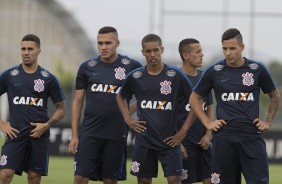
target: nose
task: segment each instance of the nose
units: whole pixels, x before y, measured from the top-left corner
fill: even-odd
[[[22,49],[22,53],[25,55],[29,54],[29,53],[28,49]]]
[[[154,57],[155,55],[154,51],[151,51],[150,54],[151,57]]]

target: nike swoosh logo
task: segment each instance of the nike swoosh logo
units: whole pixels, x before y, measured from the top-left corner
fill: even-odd
[[[13,84],[16,86],[19,86],[23,83],[15,83],[17,84]]]
[[[228,81],[230,79],[223,79],[219,81],[223,82],[221,83]]]
[[[101,73],[97,73],[93,72],[93,75],[97,75]]]

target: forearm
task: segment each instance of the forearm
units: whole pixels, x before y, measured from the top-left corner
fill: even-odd
[[[125,99],[122,95],[118,94],[116,97],[117,103],[121,113],[122,114],[124,119],[126,123],[131,119],[131,116],[129,111],[128,106]]]
[[[186,135],[189,129],[192,125],[196,118],[196,115],[193,109],[191,109],[188,114],[188,115],[181,128],[179,131],[180,132]]]
[[[198,117],[205,127],[207,127],[208,123],[209,123],[213,120],[210,120],[208,116],[204,113],[201,102],[201,97],[197,94],[193,92],[191,95],[190,100],[189,98],[189,102],[191,106],[191,108],[195,113],[197,117]]]
[[[0,131],[4,132],[3,131],[3,129],[5,125],[5,123],[0,117]]]
[[[129,108],[129,112],[132,116],[133,113],[137,111],[137,102],[133,102],[135,103],[130,104]]]
[[[66,113],[66,109],[64,101],[60,101],[62,102],[59,102],[55,104],[56,108],[56,110],[53,115],[47,122],[49,127],[53,126],[55,124],[61,120],[65,115]]]
[[[73,138],[74,136],[78,137],[79,126],[80,124],[81,113],[82,107],[82,103],[73,103],[72,109],[71,124],[72,134]]]
[[[280,101],[280,95],[278,90],[275,90],[268,94],[270,97],[270,102],[268,108],[268,113],[266,118],[266,122],[270,124],[271,125],[274,119],[276,113],[278,109]]]

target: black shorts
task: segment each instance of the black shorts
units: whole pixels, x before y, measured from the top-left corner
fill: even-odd
[[[214,137],[213,142],[213,146],[212,175],[211,181],[220,180],[220,183],[236,184],[241,183],[241,171],[244,176],[246,183],[251,184],[268,184],[269,182],[268,157],[267,159],[266,147],[265,143],[262,137],[240,136],[236,136],[231,135],[227,136],[220,136]]]
[[[103,180],[103,178],[111,179],[124,180],[126,179],[126,142],[121,142],[108,139],[91,137],[85,136],[80,136],[79,141],[78,150],[75,156],[74,165],[74,174],[77,175],[89,178],[91,180]]]
[[[22,171],[28,172],[29,169],[44,176],[48,175],[49,152],[49,137],[45,136],[38,138],[31,138],[28,134],[27,136],[21,137],[11,140],[6,141],[2,147],[0,169],[10,169],[15,170],[16,175],[22,175]]]
[[[207,151],[203,149],[198,145],[192,146],[183,144],[186,150],[188,155],[188,159],[183,159],[183,169],[182,184],[189,183],[194,183],[203,181],[203,179],[210,178],[211,176],[211,169],[212,155],[212,151],[210,147]]]
[[[158,160],[160,161],[164,172],[165,177],[172,176],[181,176],[182,172],[182,157],[181,153],[180,146],[178,146],[164,150],[156,150],[152,149],[139,145],[135,144],[133,154],[131,170],[131,174],[138,177],[149,178],[157,177],[158,173]]]

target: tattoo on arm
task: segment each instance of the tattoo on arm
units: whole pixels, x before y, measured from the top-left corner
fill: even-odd
[[[268,112],[266,120],[267,122],[272,123],[273,120],[278,109],[278,108],[280,101],[280,95],[278,91],[276,90],[274,91],[273,91],[269,93],[268,94],[270,98],[270,104],[269,102]]]
[[[65,105],[64,101],[59,102],[55,103],[56,111],[61,110],[64,112],[65,112]],[[55,119],[54,116],[53,117],[49,119],[47,123],[49,124],[49,128],[50,127],[59,121],[60,120]],[[60,117],[59,119],[61,119]],[[55,113],[56,115],[56,112]]]

